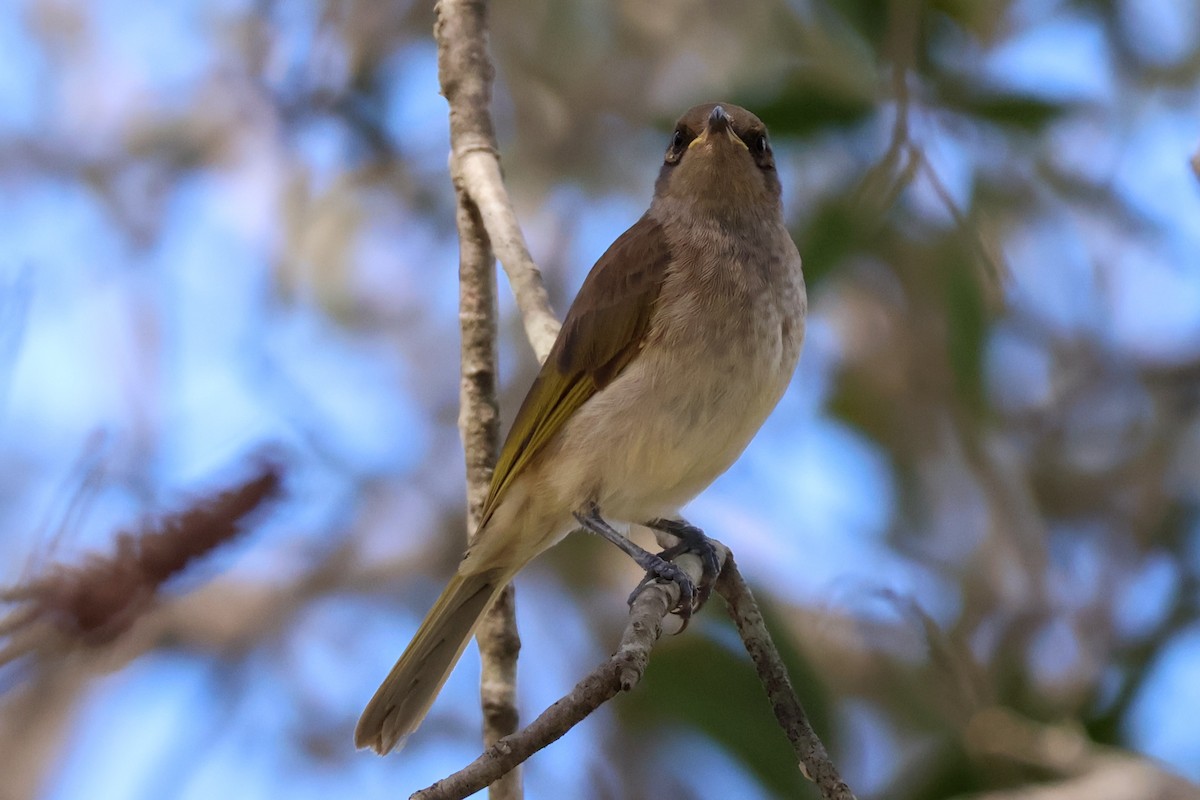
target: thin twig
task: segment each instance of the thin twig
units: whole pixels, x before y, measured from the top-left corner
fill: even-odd
[[[640,682],[649,660],[650,651],[662,632],[662,623],[668,611],[679,602],[679,590],[675,584],[652,583],[640,593],[630,608],[629,619],[616,652],[584,678],[565,696],[553,704],[528,726],[518,733],[501,739],[463,769],[412,795],[410,800],[460,800],[488,785],[561,737],[604,703],[623,691],[630,691]],[[686,553],[675,561],[695,582],[700,580],[702,569],[700,558]],[[726,552],[723,547],[718,547],[719,557]]]
[[[813,729],[791,684],[781,658],[766,627],[761,612],[730,553],[716,585],[716,590],[726,601],[729,613],[754,663],[760,679],[767,693],[778,721],[793,747],[804,775],[815,783],[825,800],[854,800],[854,795],[840,777],[823,744]]]
[[[472,538],[476,533],[497,456],[499,439],[499,415],[496,394],[497,357],[496,348],[496,287],[493,256],[475,204],[461,189],[457,194],[457,220],[460,242],[459,288],[460,292],[461,370],[459,427],[465,454],[468,509],[467,528]],[[499,601],[488,610],[476,634],[481,658],[480,706],[483,712],[483,735],[485,747],[516,730],[518,719],[516,704],[516,671],[520,642],[515,619],[515,594],[511,585],[504,590]],[[520,772],[512,771],[489,788],[491,800],[519,800],[522,796]]]
[[[912,8],[912,0],[891,0],[888,4],[886,49],[891,62],[890,89],[895,108],[889,146],[882,158],[867,171],[853,194],[855,206],[863,210],[868,219],[881,220],[886,211],[892,207],[899,196],[912,182],[916,168],[908,151],[910,140],[910,109],[909,74],[915,60],[919,25],[919,10]]]
[[[550,307],[540,272],[530,255],[501,175],[497,144],[489,110],[494,71],[486,47],[486,0],[439,0],[434,32],[439,52],[439,80],[450,107],[451,174],[457,188],[467,193],[478,209],[492,249],[502,263],[517,301],[527,336],[540,362],[545,360],[561,326]]]
[[[440,0],[434,32],[438,47],[439,79],[450,108],[451,172],[457,195],[457,219],[460,242],[460,325],[462,333],[462,375],[459,424],[467,462],[468,528],[474,536],[497,455],[499,418],[496,397],[496,312],[494,252],[498,252],[515,293],[529,337],[540,360],[544,360],[558,331],[558,323],[550,309],[541,277],[528,252],[500,176],[495,137],[489,109],[494,72],[486,47],[486,7],[483,0]],[[515,595],[510,585],[486,614],[476,634],[481,656],[480,700],[484,718],[484,742],[487,747],[517,729],[516,669],[520,643],[515,617]],[[488,793],[493,800],[519,800],[522,796],[520,773],[514,769],[493,781]]]
[[[1010,273],[1005,264],[993,257],[977,227],[968,219],[966,214],[961,210],[923,150],[911,144],[910,153],[914,163],[918,164],[918,168],[923,170],[938,198],[944,205],[962,234],[970,239],[984,268],[986,276],[994,289],[1002,288]]]

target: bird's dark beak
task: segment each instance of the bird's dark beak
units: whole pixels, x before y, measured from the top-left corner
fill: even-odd
[[[731,121],[726,111],[720,105],[716,105],[711,111],[707,121],[706,128],[710,134],[714,134],[726,131],[731,127]]]
[[[711,111],[706,121],[704,130],[692,142],[689,148],[708,143],[727,142],[736,144],[746,149],[745,143],[739,138],[734,130],[732,119],[721,105],[717,105]]]

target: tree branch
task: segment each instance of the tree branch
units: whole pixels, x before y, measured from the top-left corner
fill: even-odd
[[[499,740],[465,768],[412,795],[409,800],[461,800],[495,780],[559,738],[619,692],[632,690],[640,681],[648,663],[651,649],[663,631],[663,620],[680,598],[677,585],[655,582],[639,594],[630,609],[629,619],[616,652],[521,732]],[[728,604],[729,612],[755,664],[779,722],[796,751],[802,773],[815,782],[825,800],[855,800],[808,721],[787,676],[784,665],[763,622],[762,616],[728,549],[717,542],[718,557],[723,566],[716,588]],[[698,556],[685,553],[675,561],[696,583],[701,579],[702,565]]]
[[[460,242],[459,284],[460,288],[461,371],[459,427],[465,453],[468,508],[467,528],[472,539],[476,534],[498,452],[499,418],[496,391],[497,358],[496,349],[496,307],[494,261],[476,206],[464,191],[457,191],[457,220]],[[485,746],[516,730],[517,720],[515,679],[520,642],[515,620],[515,597],[511,584],[505,588],[498,602],[487,612],[476,634],[481,657],[480,705],[483,712],[483,735]],[[519,772],[513,771],[496,782],[489,791],[493,800],[519,800],[522,794]]]
[[[528,726],[518,733],[499,740],[463,769],[412,795],[409,800],[461,800],[495,781],[559,738],[619,692],[632,690],[640,681],[648,664],[650,652],[662,632],[664,617],[679,601],[678,585],[657,583],[649,584],[638,596],[630,608],[629,619],[616,652],[575,685],[571,692],[553,704]],[[700,580],[703,565],[697,555],[685,554],[675,561],[696,582]],[[728,551],[718,545],[718,556],[723,559]]]
[[[457,189],[467,194],[477,208],[490,245],[502,263],[517,301],[527,335],[540,363],[544,361],[557,335],[560,324],[551,309],[540,272],[530,255],[501,175],[497,144],[489,110],[494,71],[486,49],[486,0],[439,0],[434,31],[439,53],[439,78],[443,94],[450,105],[451,175]]]
[[[489,271],[493,252],[498,255],[515,293],[527,336],[540,362],[546,359],[560,326],[549,306],[540,272],[530,256],[502,179],[494,130],[488,110],[494,71],[486,50],[486,0],[438,0],[435,32],[439,53],[439,80],[450,107],[451,173],[458,195],[463,343],[463,376],[460,426],[467,451],[471,526],[473,530],[494,459],[495,444],[481,428],[495,421],[494,352],[495,321],[493,295],[489,301],[490,320],[484,322],[480,294],[493,284],[481,274]],[[514,696],[515,658],[519,647],[510,586],[483,624],[478,635],[483,663],[482,689],[487,750],[466,768],[413,795],[412,799],[462,798],[491,785],[494,797],[520,796],[496,792],[499,782],[533,754],[554,741],[619,691],[628,691],[640,681],[667,612],[678,600],[677,586],[654,584],[638,596],[617,652],[518,734],[492,739],[507,724],[516,725]],[[767,690],[779,720],[799,756],[801,767],[830,800],[853,800],[805,716],[748,588],[730,558],[719,585]],[[697,582],[701,575],[700,559],[685,554],[679,562]],[[469,333],[490,340],[468,344]],[[479,460],[485,451],[491,453],[485,466]],[[481,422],[471,420],[477,412],[483,415]]]
[[[558,322],[550,309],[539,271],[531,259],[501,179],[495,136],[489,109],[494,72],[486,48],[486,7],[483,0],[440,0],[434,32],[438,47],[439,79],[449,106],[451,145],[450,169],[457,196],[457,220],[460,243],[460,324],[462,335],[462,369],[459,424],[467,462],[468,529],[474,537],[498,452],[498,409],[496,399],[496,302],[493,252],[498,252],[516,296],[528,336],[540,361],[544,360],[558,332]],[[515,682],[520,640],[516,625],[514,589],[509,585],[485,616],[476,634],[481,656],[480,700],[484,718],[484,742],[487,747],[516,730],[518,719]],[[492,800],[518,800],[522,795],[519,772],[512,769],[492,782],[489,792]]]
[[[795,750],[802,773],[815,783],[825,800],[854,800],[854,795],[842,780],[836,768],[830,760],[824,746],[813,729],[791,684],[784,665],[751,592],[730,553],[716,585],[717,592],[725,599],[729,613],[756,667],[760,679],[767,693],[778,721]]]

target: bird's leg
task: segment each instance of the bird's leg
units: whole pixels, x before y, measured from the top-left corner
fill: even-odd
[[[615,545],[632,558],[648,574],[629,598],[631,604],[640,591],[651,581],[658,579],[675,583],[680,589],[680,601],[674,610],[686,622],[694,609],[695,588],[691,579],[681,568],[660,555],[651,554],[611,527],[600,515],[598,507],[592,502],[584,510],[574,512],[575,518],[585,529],[602,537]]]
[[[681,519],[664,519],[660,518],[643,523],[647,527],[653,530],[671,535],[677,539],[677,543],[658,553],[659,558],[670,561],[685,553],[691,553],[700,558],[702,565],[702,575],[696,599],[696,611],[703,606],[711,594],[714,585],[720,571],[720,563],[715,545],[701,529]]]

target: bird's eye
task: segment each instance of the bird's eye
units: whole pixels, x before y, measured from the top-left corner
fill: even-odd
[[[765,155],[769,150],[769,146],[767,138],[765,134],[759,134],[754,138],[753,145],[753,150],[758,155]]]
[[[674,133],[665,158],[665,163],[672,166],[681,160],[687,142],[689,138],[685,130],[681,128],[677,128]]]

